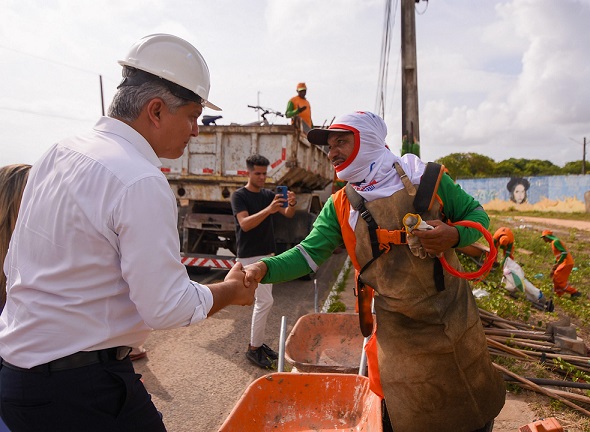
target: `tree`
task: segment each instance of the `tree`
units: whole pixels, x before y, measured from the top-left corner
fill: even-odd
[[[562,169],[562,173],[565,174],[582,174],[582,168],[583,162],[584,161],[580,160],[579,161],[575,161],[566,163]]]
[[[493,175],[496,164],[494,160],[486,156],[475,153],[455,153],[436,160],[436,162],[444,165],[449,171],[449,173],[453,179],[462,178],[488,177]]]
[[[492,159],[486,156],[475,153],[454,153],[447,156],[437,159],[436,162],[445,165],[453,179],[461,178],[463,179],[483,177],[522,177],[543,176],[577,174],[581,174],[582,170],[582,161],[569,162],[562,168],[547,160],[516,158],[511,158],[497,163]]]

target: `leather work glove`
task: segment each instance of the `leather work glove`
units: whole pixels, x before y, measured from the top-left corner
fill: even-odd
[[[419,238],[411,234],[413,230],[431,230],[435,228],[433,227],[422,220],[418,214],[407,213],[404,217],[403,222],[407,235],[407,243],[413,255],[418,257],[424,259],[428,256],[435,259],[435,254],[426,253]]]

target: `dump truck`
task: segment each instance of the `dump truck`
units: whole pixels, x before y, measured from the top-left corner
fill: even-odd
[[[213,268],[228,269],[234,264],[236,250],[235,219],[232,213],[230,198],[233,192],[247,183],[246,157],[258,153],[270,160],[266,187],[273,190],[279,185],[284,185],[297,194],[296,214],[290,220],[276,213],[273,217],[277,253],[281,252],[300,242],[310,232],[313,223],[323,206],[322,192],[333,181],[334,171],[324,150],[309,143],[303,130],[296,126],[288,125],[231,125],[200,126],[198,136],[191,139],[182,157],[174,160],[162,159],[162,169],[178,202],[178,226],[181,248],[181,258],[184,265],[203,271]]]

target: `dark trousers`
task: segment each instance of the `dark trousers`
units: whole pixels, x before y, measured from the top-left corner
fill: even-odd
[[[0,366],[0,415],[12,432],[65,432],[69,431],[102,432],[136,431],[147,432],[165,432],[166,428],[148,393],[140,380],[141,375],[135,373],[131,362],[128,357],[122,361],[110,360],[78,368],[54,372],[47,371],[35,372],[14,370],[5,365]]]

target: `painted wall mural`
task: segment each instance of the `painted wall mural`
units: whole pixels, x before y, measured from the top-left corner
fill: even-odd
[[[504,210],[512,207],[524,210],[539,210],[565,212],[585,212],[586,208],[584,194],[590,190],[590,175],[569,175],[565,176],[513,177],[471,179],[460,179],[456,181],[463,189],[473,196],[488,210]]]

